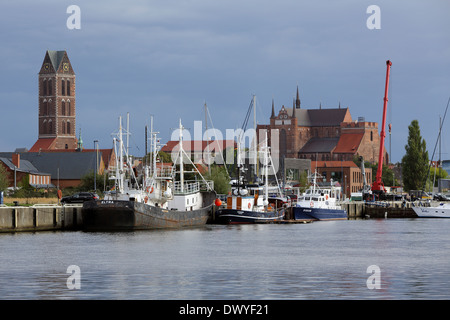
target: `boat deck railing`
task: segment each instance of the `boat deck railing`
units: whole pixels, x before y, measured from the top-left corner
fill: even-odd
[[[175,181],[174,184],[174,193],[177,194],[193,193],[201,191],[213,190],[214,188],[214,182],[212,181],[204,181],[188,180],[184,182],[183,186],[180,181]]]
[[[173,178],[174,168],[173,166],[161,166],[163,167],[158,167],[156,171],[157,171],[157,178],[171,179]]]

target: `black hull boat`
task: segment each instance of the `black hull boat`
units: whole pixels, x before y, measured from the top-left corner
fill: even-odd
[[[217,211],[216,215],[216,219],[217,223],[224,224],[246,224],[265,223],[269,223],[284,220],[285,210],[286,209],[282,208],[277,211],[271,212],[251,211],[231,209],[221,209]]]
[[[267,131],[266,134],[264,144],[261,148],[264,161],[263,160],[261,171],[263,172],[264,182],[258,177],[252,184],[248,183],[241,179],[241,172],[243,169],[238,158],[237,173],[237,180],[231,182],[231,193],[227,196],[226,205],[222,208],[218,209],[215,215],[215,222],[222,224],[245,224],[268,223],[284,220],[287,202],[283,201],[281,197],[269,197],[269,188],[268,180],[269,168],[274,166],[269,157],[269,150],[267,136]],[[238,143],[238,150],[237,155],[240,156],[240,144]],[[279,191],[278,186],[272,189]]]
[[[216,196],[213,186],[213,181],[199,180],[184,180],[182,156],[178,157],[180,170],[180,181],[175,181],[175,166],[157,163],[157,143],[156,134],[152,132],[153,159],[152,166],[144,166],[139,176],[132,166],[129,155],[123,153],[128,149],[124,147],[121,121],[120,117],[119,124],[118,140],[114,139],[114,149],[119,151],[116,157],[115,172],[113,169],[111,179],[115,180],[114,189],[104,194],[105,198],[101,200],[85,202],[82,209],[83,229],[87,231],[123,231],[179,228],[205,225],[212,220]],[[183,154],[182,143],[182,127],[180,119],[180,151],[179,155]],[[116,143],[120,143],[117,149]]]
[[[204,206],[199,209],[190,211],[184,211],[172,210],[150,205],[140,202],[116,200],[105,200],[85,202],[82,209],[83,227],[85,231],[115,231],[165,229],[201,226],[211,222],[213,217],[214,203],[216,196],[215,192],[205,192],[203,195]]]

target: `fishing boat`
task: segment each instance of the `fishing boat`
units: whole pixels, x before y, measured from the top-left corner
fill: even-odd
[[[268,182],[269,160],[269,149],[267,145],[267,135],[264,151],[263,150],[265,159],[263,169],[265,178],[263,183],[254,183],[252,184],[246,183],[240,174],[244,169],[240,162],[240,144],[238,141],[238,159],[237,164],[238,179],[231,182],[231,194],[227,196],[226,204],[224,208],[217,210],[216,215],[216,222],[223,224],[243,224],[268,223],[283,220],[286,208],[284,206],[278,207],[276,205],[277,201],[269,202],[269,187]]]
[[[417,216],[421,218],[450,218],[450,204],[448,203],[441,203],[437,206],[431,206],[427,207],[423,206],[416,206],[412,207]]]
[[[116,153],[116,164],[114,174],[112,178],[115,182],[114,190],[107,193],[102,200],[84,202],[82,210],[82,216],[84,230],[135,230],[177,228],[192,226],[201,226],[211,221],[216,194],[213,188],[213,182],[204,180],[198,181],[184,181],[183,160],[185,153],[182,147],[182,127],[180,119],[180,145],[178,161],[180,170],[178,171],[179,181],[174,181],[177,172],[175,164],[170,166],[161,164],[157,165],[156,157],[158,150],[156,134],[152,132],[153,160],[151,166],[146,166],[139,180],[134,173],[127,150],[123,144],[122,121],[120,116],[118,138],[114,138],[114,146]]]
[[[347,211],[337,204],[337,199],[340,192],[340,188],[333,185],[329,187],[319,187],[316,180],[320,177],[316,172],[311,176],[309,178],[312,182],[311,186],[302,195],[298,197],[297,202],[292,208],[293,214],[295,220],[346,220],[348,217]]]

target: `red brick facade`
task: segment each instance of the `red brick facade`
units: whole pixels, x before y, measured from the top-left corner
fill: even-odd
[[[280,156],[288,158],[298,158],[322,161],[352,161],[354,156],[363,156],[365,160],[374,163],[378,161],[380,138],[378,131],[378,124],[374,122],[367,122],[363,120],[353,121],[348,108],[341,108],[323,109],[320,105],[320,109],[300,109],[300,100],[297,88],[297,97],[292,108],[281,107],[279,114],[275,115],[274,105],[272,101],[272,112],[269,125],[258,125],[257,134],[259,134],[259,129],[278,130],[279,134],[279,146]],[[384,158],[387,162],[387,153]],[[268,144],[272,145],[270,139]]]
[[[75,74],[66,51],[47,51],[39,73],[39,102],[38,121],[39,140],[35,143],[50,150],[67,149],[77,149],[76,127],[75,78]]]

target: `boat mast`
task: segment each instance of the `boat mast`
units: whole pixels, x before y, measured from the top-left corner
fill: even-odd
[[[119,190],[122,194],[123,190],[123,176],[124,175],[123,168],[124,163],[123,162],[123,144],[122,125],[122,118],[120,115],[119,120],[119,166],[118,170],[119,176],[118,174],[119,180],[118,178],[119,186]]]
[[[183,158],[182,160],[183,154],[183,148],[182,144],[183,140],[183,135],[182,131],[183,129],[181,121],[181,118],[179,121],[179,152],[180,170],[180,182],[181,186],[180,191],[183,192],[184,192],[184,177]]]
[[[152,145],[153,149],[152,160],[152,166],[153,176],[152,174],[153,179],[152,183],[154,183],[156,178],[157,170],[156,162],[157,150],[157,132],[153,132],[153,129],[152,132]],[[152,124],[152,129],[153,127],[153,122]]]
[[[127,132],[126,136],[127,134],[126,144],[127,142],[126,149],[127,162],[128,166],[130,164],[129,155],[129,132],[130,134],[129,125],[129,112],[127,112]]]
[[[269,167],[268,150],[268,143],[267,130],[265,130],[265,150],[264,154],[265,168],[264,166],[265,172],[265,200],[263,201],[267,202],[267,204],[265,202],[264,205],[268,205],[268,171]]]
[[[237,158],[236,156],[237,165],[236,165],[238,177],[238,196],[240,192],[240,184],[241,186],[240,179],[240,167],[241,157],[240,152],[241,154],[240,146],[241,138],[241,134],[239,134],[237,144]]]
[[[206,145],[207,151],[206,149],[207,157],[207,162],[208,170],[209,174],[211,174],[210,161],[209,142],[208,132],[207,121],[207,106],[205,101],[204,105],[205,113],[205,125],[206,141]]]
[[[257,144],[256,125],[256,97],[257,96],[253,95],[253,111],[254,133],[254,148],[253,152],[254,158],[254,170],[255,178],[259,177],[258,176],[258,168],[257,149],[258,149]]]

